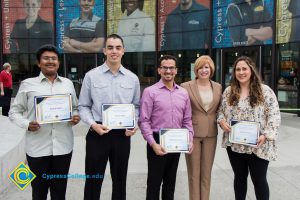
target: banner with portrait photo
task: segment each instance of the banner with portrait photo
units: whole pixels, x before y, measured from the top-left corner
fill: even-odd
[[[60,0],[56,2],[56,36],[57,46],[60,52],[71,53],[98,53],[102,51],[105,35],[104,0],[81,1],[79,0]]]
[[[213,0],[213,23],[212,44],[213,48],[217,48],[232,47],[240,46],[259,45],[272,44],[273,29],[272,25],[273,17],[273,12],[274,4],[273,0],[251,0],[247,2],[244,0]]]
[[[162,51],[167,50],[173,50],[196,49],[203,49],[208,48],[209,43],[210,25],[210,4],[211,0],[165,0],[159,1],[158,8],[158,49]]]
[[[277,14],[276,18],[277,34],[276,43],[283,43],[300,41],[300,33],[299,35],[300,27],[300,1],[294,0],[277,0]]]
[[[277,0],[277,4],[276,21],[276,26],[277,30],[276,37],[276,43],[286,43],[289,41],[291,34],[292,18],[292,14],[289,10],[289,8],[290,0]]]
[[[3,37],[2,41],[3,47],[3,54],[16,53],[35,53],[40,46],[46,44],[52,44],[54,40],[53,27],[53,0],[2,0],[2,33]]]
[[[127,52],[148,52],[155,51],[155,35],[156,31],[155,24],[156,14],[155,16],[156,5],[156,1],[150,0],[136,0],[132,1],[124,0],[107,0],[107,35],[114,33],[116,33],[122,37],[124,42],[125,50]]]

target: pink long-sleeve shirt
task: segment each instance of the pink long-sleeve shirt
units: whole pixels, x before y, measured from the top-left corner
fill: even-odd
[[[187,91],[175,83],[172,90],[168,89],[161,80],[155,84],[151,86],[146,88],[143,93],[140,104],[140,111],[139,126],[143,135],[144,139],[151,145],[155,142],[153,134],[158,132],[162,128],[188,128],[190,136],[190,141],[192,141],[194,133],[193,130],[191,116],[192,116],[190,100]]]

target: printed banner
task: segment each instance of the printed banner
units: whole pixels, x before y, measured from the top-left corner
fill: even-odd
[[[2,23],[3,45],[3,54],[16,53],[35,53],[38,48],[42,45],[51,43],[52,45],[54,36],[53,31],[53,0],[2,0]]]
[[[195,49],[201,49],[208,48],[209,41],[210,17],[210,0],[160,0],[158,6],[158,46],[159,50],[172,50]]]
[[[155,13],[156,5],[156,1],[150,0],[138,0],[134,1],[124,0],[107,0],[107,34],[117,33],[119,35],[123,38],[126,53],[127,52],[136,52],[155,51],[155,32],[156,34],[155,21],[156,16]]]
[[[300,27],[300,1],[294,0],[277,0],[277,17],[276,21],[277,25],[277,34],[276,43],[283,43],[300,41],[300,33],[299,35]]]
[[[97,53],[102,51],[104,41],[105,33],[104,26],[105,28],[104,9],[104,0],[78,1],[80,0],[60,0],[56,2],[56,28],[57,46],[60,52],[71,53]]]
[[[276,39],[276,43],[286,43],[289,41],[291,33],[292,19],[292,14],[289,10],[289,8],[290,0],[277,0],[277,9],[276,24],[277,30]]]
[[[243,0],[213,0],[213,34],[212,38],[213,48],[220,48],[238,46],[259,45],[268,44],[272,44],[273,29],[272,25],[273,15],[273,0],[253,0],[249,1]]]

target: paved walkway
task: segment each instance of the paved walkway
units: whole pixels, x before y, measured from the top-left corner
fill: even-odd
[[[279,144],[279,157],[278,161],[270,163],[268,174],[269,185],[270,185],[271,200],[300,200],[300,118],[285,114],[283,114],[283,121],[280,129]],[[141,135],[138,134],[132,138],[132,144],[128,175],[127,188],[127,200],[141,200],[145,199],[146,181],[147,175],[146,144]],[[227,155],[224,149],[220,147],[221,134],[220,133],[213,170],[211,192],[211,200],[234,200],[233,183],[233,174],[228,159]],[[84,174],[85,140],[85,135],[87,128],[82,122],[74,128],[75,132],[75,143],[70,173],[75,174]],[[188,200],[188,196],[187,175],[184,157],[182,154],[179,166],[175,197],[176,200]],[[31,199],[31,187],[27,187],[24,191],[20,191],[17,187],[12,184],[7,190],[0,194],[0,199],[11,200],[23,200]],[[83,199],[84,180],[76,179],[70,179],[68,183],[67,198],[69,200]],[[110,200],[111,190],[111,179],[109,173],[107,173],[103,185],[101,199],[106,200]],[[249,177],[249,184],[247,200],[255,200],[254,190]],[[105,172],[109,172],[108,168]]]

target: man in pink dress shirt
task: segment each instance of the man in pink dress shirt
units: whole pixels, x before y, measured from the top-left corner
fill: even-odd
[[[159,200],[160,188],[162,182],[162,200],[174,200],[174,195],[177,169],[180,156],[180,153],[166,153],[165,149],[159,144],[159,135],[158,133],[161,128],[186,128],[189,130],[190,138],[190,153],[192,150],[192,144],[193,132],[191,116],[192,117],[190,100],[187,91],[183,88],[176,84],[174,80],[177,73],[177,60],[174,56],[166,55],[159,59],[158,73],[161,77],[159,82],[145,89],[142,96],[140,107],[140,111],[139,126],[144,138],[147,142],[148,175],[147,182],[147,189],[146,200]]]

